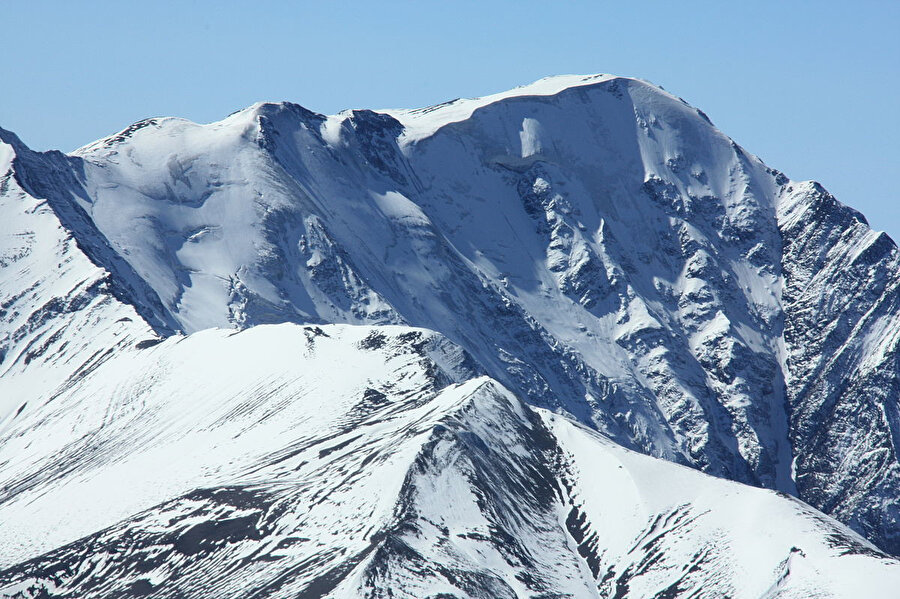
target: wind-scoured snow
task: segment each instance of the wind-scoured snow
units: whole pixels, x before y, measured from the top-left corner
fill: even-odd
[[[402,405],[418,418],[431,412],[411,410],[437,393],[436,386],[474,374],[466,369],[465,356],[429,332],[407,329],[378,329],[337,326],[305,328],[287,324],[257,327],[243,332],[209,330],[186,337],[173,337],[152,347],[122,351],[40,408],[16,418],[0,442],[4,496],[0,508],[2,557],[7,566],[112,525],[118,521],[197,488],[270,481],[280,477],[268,467],[271,460],[292,472],[301,466],[314,477],[323,464],[324,448],[348,441],[369,442],[381,437],[378,421],[368,430],[363,421],[387,419]],[[402,452],[391,450],[392,435],[380,439],[384,460],[401,459]],[[327,476],[306,484],[311,494],[327,496]],[[342,477],[330,480],[339,493],[359,485],[340,484]],[[375,480],[373,488],[390,495],[388,487]],[[323,452],[298,450],[303,445],[315,445]],[[438,362],[456,369],[444,372]],[[428,356],[444,352],[437,362]]]
[[[900,564],[836,522],[797,501],[630,452],[563,417],[530,409],[496,382],[473,371],[466,355],[433,333],[404,327],[300,326],[285,324],[255,327],[242,332],[212,330],[169,339],[150,348],[124,350],[7,432],[2,440],[3,480],[0,591],[3,596],[105,597],[119,595],[216,597],[357,596],[427,597],[624,596],[758,596],[807,597],[812,590],[843,598],[865,589],[868,597],[887,597],[900,581]]]

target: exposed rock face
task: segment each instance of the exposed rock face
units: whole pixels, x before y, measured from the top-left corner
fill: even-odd
[[[872,232],[862,215],[840,204],[817,184],[788,184],[778,214],[784,240],[784,287],[786,364],[789,376],[788,397],[791,408],[791,441],[796,449],[796,480],[799,495],[896,553],[900,547],[900,468],[896,446],[900,437],[900,368],[898,346],[900,331],[900,257],[895,243],[883,233]]]

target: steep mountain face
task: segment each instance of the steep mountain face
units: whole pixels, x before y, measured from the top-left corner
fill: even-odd
[[[465,353],[432,332],[404,327],[300,326],[260,326],[238,333],[219,330],[174,337],[151,348],[124,350],[7,432],[3,444],[5,497],[1,504],[3,560],[17,564],[0,571],[0,594],[9,597],[422,597],[730,597],[888,596],[900,581],[900,563],[841,525],[797,501],[630,452],[566,418],[531,409],[490,378],[476,376]],[[352,371],[340,368],[339,360],[354,364]]]
[[[413,110],[357,110],[326,117],[292,104],[258,104],[207,126],[171,118],[148,119],[71,154],[35,153],[1,129],[0,378],[0,514],[6,583],[71,596],[151,593],[218,596],[233,594],[251,569],[259,596],[291,594],[357,596],[398,585],[412,596],[554,596],[686,596],[700,587],[735,596],[803,596],[804,572],[844,572],[836,563],[888,564],[866,542],[797,503],[635,456],[611,443],[742,483],[792,494],[842,522],[888,553],[900,554],[899,508],[898,248],[816,184],[794,182],[748,154],[685,102],[645,82],[608,76],[550,78],[503,94]],[[374,414],[390,406],[406,415],[371,422],[396,432],[361,436],[352,462],[334,462],[317,475],[285,474],[287,487],[274,486],[286,446],[324,451],[330,423],[301,434],[300,411],[325,410],[350,429],[369,427],[353,415],[366,376]],[[315,525],[316,519],[279,523],[330,490],[365,498],[379,483],[390,487],[371,533]],[[753,561],[753,592],[738,582],[749,541],[729,523],[736,513],[691,486],[744,497],[785,530],[755,547],[778,562]],[[627,526],[614,490],[586,498],[618,473],[594,465],[614,454],[650,467],[623,465],[647,494],[659,480],[685,479],[666,501],[644,504]],[[392,350],[370,369],[315,381],[297,369],[359,369],[367,359],[354,335],[384,336]],[[417,457],[366,488],[354,472],[394,452]],[[269,560],[273,529],[321,543]],[[344,348],[327,354],[281,355],[265,346],[298,347],[311,335]],[[187,569],[141,578],[139,564],[174,561]],[[177,539],[204,517],[203,551]],[[111,553],[90,576],[66,578],[97,553]],[[412,354],[429,376],[409,374],[393,361]],[[146,475],[158,463],[181,462],[184,470]],[[89,518],[56,509],[73,496]],[[706,559],[702,539],[727,531]],[[168,449],[136,451],[128,438]],[[118,477],[138,493],[112,492]],[[544,546],[558,548],[544,561],[533,561]],[[789,538],[809,533],[814,540],[802,547]],[[126,538],[129,558],[111,555]],[[580,435],[579,449],[566,449],[566,438]],[[272,479],[245,478],[257,466]],[[462,538],[442,531],[473,526]],[[427,396],[435,411],[415,412]],[[487,394],[477,411],[465,402]],[[247,330],[230,337],[214,328]]]
[[[114,246],[157,292],[169,314],[188,332],[210,326],[249,325],[272,321],[406,323],[438,330],[470,351],[488,372],[538,405],[565,410],[629,446],[728,477],[791,490],[790,453],[779,359],[778,267],[764,254],[779,251],[772,178],[688,107],[645,84],[604,78],[593,80],[553,80],[506,97],[453,104],[428,111],[389,114],[357,111],[329,119],[290,105],[260,105],[205,128],[173,119],[148,121],[80,151],[88,199],[79,203]]]
[[[789,186],[778,213],[785,243],[783,302],[786,316],[784,337],[790,376],[788,387],[792,418],[791,440],[794,446],[809,449],[796,455],[796,480],[800,496],[896,552],[900,544],[900,479],[897,448],[900,441],[900,368],[898,348],[900,328],[900,256],[893,241],[883,233],[872,232],[863,216],[837,203],[833,197],[816,184]]]

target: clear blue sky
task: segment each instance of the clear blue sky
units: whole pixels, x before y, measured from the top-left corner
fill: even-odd
[[[486,95],[553,74],[605,72],[638,77],[657,83],[706,112],[717,126],[749,150],[795,179],[818,179],[841,200],[863,211],[873,226],[900,238],[900,1],[717,2],[536,2],[532,1],[376,2],[144,2],[0,0],[0,38],[3,47],[0,86],[0,126],[15,131],[31,148],[71,150],[148,116],[173,115],[208,123],[259,100],[290,100],[325,114],[356,107],[420,107],[460,96]]]

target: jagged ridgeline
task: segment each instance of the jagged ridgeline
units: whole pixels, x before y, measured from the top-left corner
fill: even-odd
[[[731,597],[894,596],[900,580],[900,476],[896,448],[900,442],[900,265],[895,244],[813,182],[794,182],[746,152],[685,102],[643,81],[607,76],[549,78],[506,93],[414,110],[357,110],[326,117],[292,104],[258,104],[207,126],[175,118],[150,118],[68,155],[32,152],[13,134],[0,130],[0,564],[0,596],[25,597]]]

